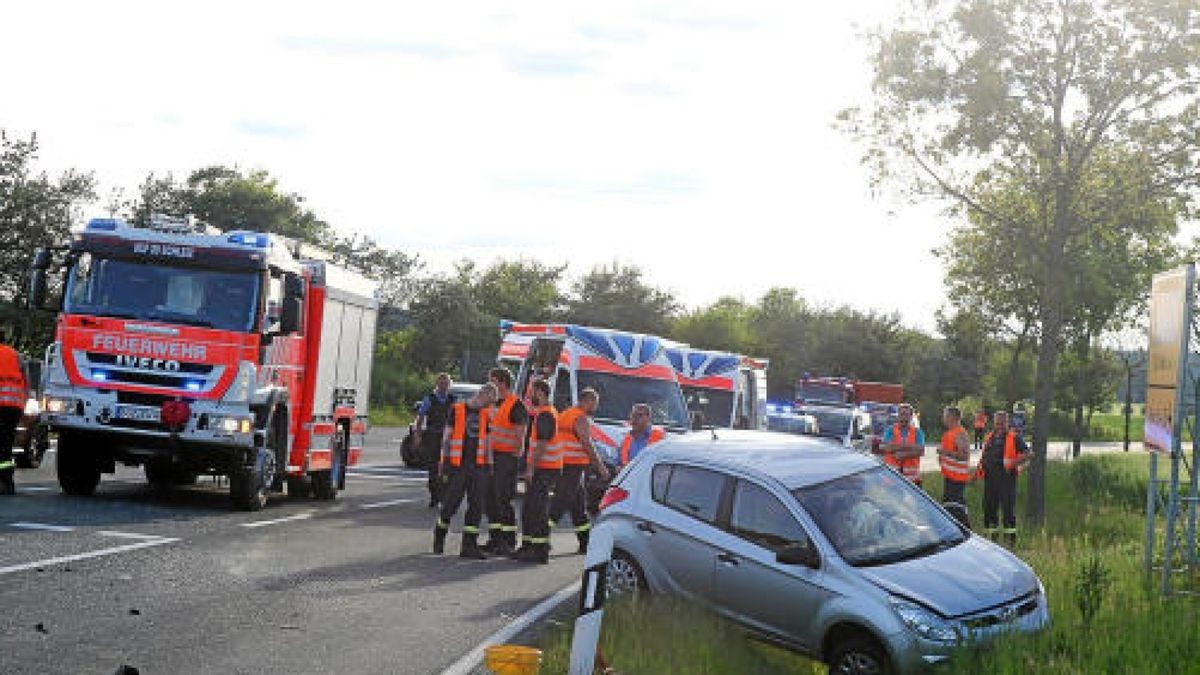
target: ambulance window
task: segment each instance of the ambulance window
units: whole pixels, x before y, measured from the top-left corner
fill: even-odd
[[[571,380],[569,371],[563,369],[559,369],[557,375],[554,390],[554,406],[560,412],[564,411],[572,406],[572,401]]]
[[[284,281],[282,273],[278,270],[271,270],[268,283],[265,320],[264,321],[264,333],[277,332],[280,327],[281,308],[284,295]]]

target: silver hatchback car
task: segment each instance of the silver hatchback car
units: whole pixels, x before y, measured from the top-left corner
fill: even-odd
[[[613,528],[614,548],[608,582],[613,593],[640,589],[691,597],[768,638],[827,662],[835,673],[909,673],[946,660],[957,646],[986,640],[1006,631],[1037,631],[1050,623],[1045,591],[1032,569],[1008,551],[964,529],[933,500],[877,460],[824,440],[763,432],[718,431],[667,440],[639,456],[617,477],[602,503],[601,522]]]

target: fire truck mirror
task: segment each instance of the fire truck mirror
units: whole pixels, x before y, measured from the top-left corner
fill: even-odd
[[[300,330],[302,303],[301,299],[294,297],[286,297],[282,303],[279,332],[284,335],[296,333]]]
[[[300,275],[288,272],[285,276],[285,297],[289,299],[303,300],[305,294],[304,283],[303,279]]]
[[[29,309],[42,309],[45,305],[47,293],[47,274],[45,269],[38,269],[36,268],[32,270],[30,283],[29,304]]]

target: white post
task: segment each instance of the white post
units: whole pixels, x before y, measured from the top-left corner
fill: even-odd
[[[592,675],[595,667],[595,661],[607,588],[607,574],[612,552],[613,540],[609,526],[603,522],[592,528],[581,586],[579,611],[574,630],[569,675]]]

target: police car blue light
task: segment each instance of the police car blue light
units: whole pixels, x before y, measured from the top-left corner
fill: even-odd
[[[119,227],[120,221],[112,218],[94,218],[89,220],[86,227],[89,230],[114,231]]]
[[[108,371],[100,369],[92,369],[91,376],[94,381],[99,381],[103,382],[109,380],[109,375]]]
[[[198,381],[190,380],[185,382],[184,387],[187,391],[196,392],[200,391],[202,388],[202,383]]]
[[[227,240],[231,243],[259,248],[266,248],[269,243],[269,239],[267,235],[262,233],[242,232],[236,232],[229,235]]]

